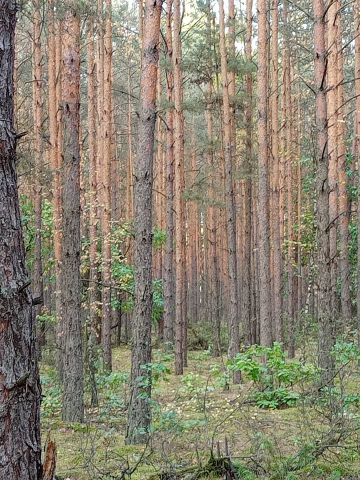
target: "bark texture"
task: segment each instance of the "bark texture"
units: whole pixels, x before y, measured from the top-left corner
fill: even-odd
[[[102,234],[102,280],[103,284],[102,293],[102,312],[103,316],[102,321],[102,342],[104,367],[107,371],[111,371],[112,365],[111,336],[111,233],[111,193],[110,189],[111,179],[111,148],[112,126],[112,114],[111,110],[112,100],[112,35],[111,12],[111,0],[106,0],[105,11],[104,57],[104,91],[103,114],[104,118],[103,125],[103,162],[101,171],[102,175],[103,199],[102,225],[103,229]]]
[[[186,358],[186,344],[185,340],[186,326],[186,258],[185,244],[186,240],[185,235],[185,211],[184,192],[185,188],[184,167],[184,120],[182,106],[182,95],[183,87],[182,72],[181,29],[181,15],[180,0],[174,0],[173,29],[173,60],[174,82],[174,160],[175,164],[174,183],[175,234],[175,347],[175,371],[177,375],[182,374]]]
[[[140,88],[139,125],[138,136],[138,150],[135,163],[134,208],[135,252],[134,256],[135,276],[135,303],[133,323],[133,335],[131,381],[131,392],[126,440],[130,444],[147,442],[151,418],[151,371],[149,365],[151,361],[152,293],[152,203],[154,140],[156,117],[156,91],[159,48],[160,21],[162,1],[146,0],[145,10],[143,49]]]
[[[229,357],[234,358],[239,351],[240,346],[239,341],[238,295],[237,272],[236,239],[236,220],[235,197],[233,172],[234,168],[234,137],[231,132],[231,115],[229,95],[229,86],[227,66],[227,56],[225,40],[225,30],[224,7],[223,0],[220,0],[219,5],[220,39],[221,73],[222,80],[223,104],[224,140],[225,174],[225,191],[227,232],[228,248],[228,272],[229,294],[230,303],[229,308]],[[239,371],[234,374],[234,382],[239,384],[240,380]]]
[[[271,307],[270,264],[269,221],[269,186],[268,163],[268,137],[267,133],[268,111],[267,99],[268,85],[267,50],[267,4],[266,0],[258,0],[259,33],[258,38],[258,135],[259,142],[258,171],[259,178],[258,185],[258,224],[259,246],[259,283],[260,333],[260,345],[270,346],[272,342]]]
[[[14,40],[16,20],[16,2],[11,0],[0,0],[0,71],[0,254],[0,478],[12,480],[41,480],[41,468],[40,421],[39,417],[40,389],[36,355],[35,333],[32,312],[32,298],[29,286],[30,282],[25,266],[25,253],[21,228],[16,171],[16,134],[14,130],[14,108],[13,104],[14,92],[13,76],[14,68]]]
[[[63,371],[64,387],[62,416],[64,421],[73,422],[82,422],[84,417],[83,385],[82,329],[80,312],[81,306],[80,254],[80,147],[79,142],[80,108],[80,19],[77,13],[71,9],[65,12],[62,41],[62,90],[61,109],[63,136],[62,146],[63,164],[63,194],[62,227],[63,236],[62,249],[62,288],[61,292],[64,336],[63,334]]]
[[[329,223],[329,195],[328,172],[329,165],[328,148],[326,80],[325,14],[324,0],[313,0],[314,21],[315,78],[316,98],[316,119],[317,141],[317,172],[316,183],[317,205],[316,217],[317,231],[317,257],[318,307],[319,337],[319,365],[323,370],[322,383],[326,383],[332,379],[334,366],[331,352],[334,342],[333,315],[331,307],[331,285]]]
[[[174,119],[173,108],[169,107],[167,115],[166,154],[166,233],[167,233],[164,258],[164,341],[171,345],[174,340],[175,296],[174,271],[174,168]],[[172,20],[172,1],[170,0],[167,3],[166,30],[166,39],[167,53],[169,64],[172,65],[172,30],[171,26]],[[173,92],[174,82],[172,69],[167,74],[167,100],[171,106],[173,100]]]

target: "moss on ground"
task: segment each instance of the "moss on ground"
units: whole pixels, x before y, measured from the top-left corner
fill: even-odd
[[[249,401],[254,385],[250,382],[224,389],[225,380],[222,372],[225,359],[214,359],[206,352],[189,352],[189,364],[183,377],[173,375],[173,357],[158,350],[154,352],[154,364],[168,367],[161,369],[153,391],[154,409],[154,432],[148,448],[125,445],[126,407],[129,396],[130,351],[126,348],[118,348],[113,351],[113,375],[99,378],[99,408],[86,408],[86,425],[66,425],[60,419],[61,395],[52,368],[42,366],[44,400],[42,422],[43,438],[49,433],[56,442],[58,450],[57,475],[62,478],[70,478],[76,480],[89,480],[121,478],[120,473],[136,468],[130,477],[135,480],[146,479],[163,471],[184,469],[196,465],[205,465],[211,452],[231,455],[233,462],[238,466],[239,478],[250,480],[257,478],[284,480],[306,479],[329,480],[360,478],[360,437],[356,431],[338,445],[328,450],[316,460],[293,472],[287,472],[284,467],[287,458],[294,456],[305,445],[315,441],[326,427],[320,411],[301,401],[296,407],[278,410],[262,410]],[[358,391],[358,378],[355,374],[351,379],[349,387],[352,392]],[[209,474],[208,479],[215,477]]]

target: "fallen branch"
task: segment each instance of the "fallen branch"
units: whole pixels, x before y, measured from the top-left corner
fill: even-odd
[[[236,469],[229,457],[217,457],[211,456],[208,462],[205,466],[194,466],[172,471],[164,472],[151,476],[148,480],[197,480],[211,476],[218,476],[219,478],[223,478],[227,480],[238,480],[239,478]]]

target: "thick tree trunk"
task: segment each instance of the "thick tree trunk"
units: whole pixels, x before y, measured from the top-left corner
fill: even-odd
[[[236,214],[235,203],[234,180],[234,147],[233,143],[234,139],[231,133],[231,119],[227,64],[227,56],[225,40],[225,30],[224,9],[223,0],[219,0],[220,45],[221,69],[223,101],[224,141],[225,169],[225,190],[228,244],[228,266],[229,288],[230,299],[228,324],[229,326],[229,358],[234,358],[239,351],[240,347],[239,334],[239,321],[237,268],[236,245]],[[239,371],[234,374],[234,383],[240,383],[240,378]]]
[[[83,370],[81,308],[80,253],[80,146],[79,141],[80,107],[80,19],[75,10],[69,9],[65,14],[63,27],[62,46],[63,50],[62,71],[62,88],[61,109],[63,133],[62,151],[63,159],[63,196],[62,229],[63,235],[62,276],[62,306],[64,331],[63,348],[64,387],[62,416],[64,421],[73,422],[82,422],[84,417],[83,386]]]
[[[259,144],[258,163],[258,227],[259,249],[259,277],[260,341],[261,345],[267,346],[272,344],[271,301],[271,292],[269,272],[270,272],[270,253],[269,230],[269,183],[268,160],[268,138],[267,133],[268,111],[267,99],[268,87],[267,48],[267,4],[266,0],[258,0],[258,13],[259,23],[258,46],[258,137]]]
[[[15,164],[16,160],[16,135],[14,129],[14,110],[13,106],[14,90],[13,78],[14,66],[16,13],[17,9],[15,1],[9,0],[0,0],[0,43],[1,47],[0,66],[0,208],[0,386],[0,478],[10,480],[41,480],[41,456],[39,411],[40,403],[40,389],[36,350],[35,327],[32,312],[32,296],[29,288],[30,282],[25,266],[25,252],[22,235]]]
[[[331,306],[331,298],[332,294],[331,287],[330,256],[329,227],[329,195],[328,172],[329,163],[328,152],[327,107],[326,95],[327,89],[325,78],[326,74],[325,20],[325,8],[323,0],[313,0],[314,22],[315,77],[316,99],[317,159],[317,171],[316,182],[317,204],[316,218],[317,230],[317,262],[318,302],[319,342],[319,365],[323,370],[321,383],[325,384],[332,380],[334,367],[331,351],[334,344],[333,312]]]
[[[131,377],[131,395],[128,416],[128,423],[126,441],[130,444],[147,442],[151,418],[151,372],[150,368],[151,358],[152,290],[152,204],[154,140],[156,117],[156,86],[159,52],[160,21],[162,1],[146,0],[145,10],[143,47],[140,89],[139,125],[138,136],[138,150],[135,165],[135,183],[134,187],[135,209],[134,225],[135,231],[135,299]]]

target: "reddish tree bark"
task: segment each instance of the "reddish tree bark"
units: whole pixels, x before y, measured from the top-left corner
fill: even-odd
[[[156,91],[159,51],[160,20],[162,1],[146,0],[145,8],[144,31],[140,88],[140,97],[138,143],[138,150],[135,165],[134,205],[135,253],[134,257],[135,275],[135,299],[131,377],[131,395],[128,413],[128,421],[126,441],[130,444],[147,442],[151,418],[151,372],[150,368],[151,358],[152,302],[152,202],[154,141],[156,118]]]
[[[270,271],[270,253],[269,230],[269,203],[268,138],[267,132],[268,112],[267,95],[268,91],[267,44],[267,4],[266,0],[258,0],[258,13],[259,23],[258,46],[258,139],[259,143],[258,164],[258,173],[259,177],[258,186],[258,225],[259,247],[259,275],[260,341],[261,345],[272,345],[272,340],[271,306]]]

